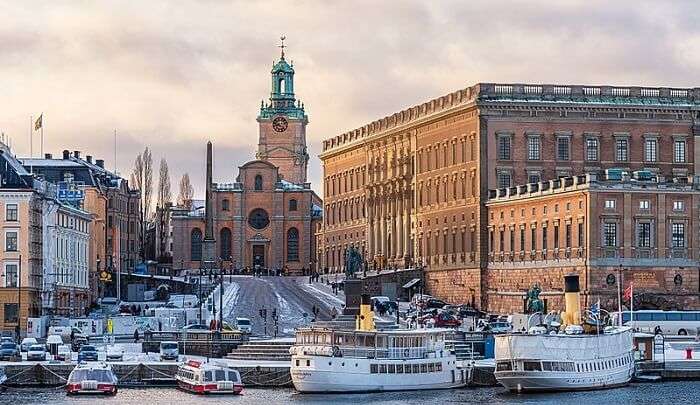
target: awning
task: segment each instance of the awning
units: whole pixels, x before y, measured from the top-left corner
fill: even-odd
[[[404,284],[402,288],[407,289],[409,289],[417,285],[422,280],[419,278],[415,278],[408,282],[409,283]]]

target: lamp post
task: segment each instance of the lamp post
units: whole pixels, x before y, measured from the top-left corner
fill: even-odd
[[[220,263],[219,276],[220,289],[219,294],[219,316],[218,331],[220,332],[222,331],[223,317],[223,301],[224,285],[223,262],[220,258],[219,260]]]
[[[199,273],[198,283],[199,289],[198,297],[199,303],[199,315],[198,319],[200,326],[202,323],[202,304],[203,306],[202,299],[202,272],[203,270],[201,265],[201,261],[200,260]]]

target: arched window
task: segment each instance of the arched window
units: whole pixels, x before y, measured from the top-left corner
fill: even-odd
[[[202,232],[198,228],[194,228],[191,232],[191,261],[202,261]]]
[[[260,191],[258,190],[262,190],[263,180],[261,175],[257,175],[255,176],[254,185],[254,189]]]
[[[299,261],[299,234],[297,228],[290,228],[287,233],[287,261]]]
[[[223,199],[222,202],[222,210],[225,211],[229,211],[230,209],[229,200],[227,199]]]
[[[290,199],[289,202],[289,211],[297,211],[297,200],[295,199]]]
[[[219,243],[220,249],[220,258],[223,260],[229,260],[231,257],[231,232],[229,228],[222,228],[220,231]]]

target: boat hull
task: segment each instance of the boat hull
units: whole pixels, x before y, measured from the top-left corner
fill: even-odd
[[[191,384],[182,380],[178,380],[178,388],[183,391],[199,395],[238,395],[242,393],[243,387],[242,385],[234,385],[232,389],[230,390],[210,389],[206,389],[204,385],[199,385]]]
[[[514,392],[581,391],[606,389],[623,386],[630,383],[633,373],[633,369],[621,369],[621,370],[609,373],[605,375],[590,373],[571,373],[556,375],[550,373],[534,372],[530,373],[526,372],[496,372],[496,378],[501,385]]]

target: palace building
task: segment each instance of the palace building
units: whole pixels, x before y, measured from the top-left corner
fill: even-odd
[[[522,308],[522,297],[534,283],[546,284],[543,278],[561,280],[561,272],[582,269],[574,263],[562,263],[564,249],[558,262],[550,260],[551,250],[544,259],[525,272],[494,264],[500,256],[499,227],[503,228],[506,249],[512,227],[516,243],[523,223],[531,230],[534,213],[526,209],[523,217],[507,225],[489,217],[496,208],[516,203],[490,199],[489,190],[506,190],[589,174],[597,179],[586,193],[603,197],[604,181],[610,168],[628,188],[634,182],[635,194],[616,191],[616,212],[588,206],[579,214],[585,217],[585,258],[595,258],[602,270],[586,273],[585,296],[605,283],[612,267],[640,265],[645,278],[666,281],[641,287],[640,293],[648,293],[647,306],[697,307],[697,278],[690,269],[698,270],[697,233],[694,225],[698,207],[694,194],[694,176],[699,175],[700,149],[694,138],[699,135],[700,89],[673,88],[481,83],[404,110],[324,141],[321,156],[324,172],[324,220],[316,255],[322,266],[341,272],[345,250],[352,245],[360,248],[370,267],[424,267],[427,292],[454,303],[472,303],[483,310],[502,311]],[[633,225],[636,221],[655,236],[653,248],[638,245]],[[668,221],[685,219],[684,247],[673,247],[673,223]],[[605,229],[610,234],[609,215],[618,215],[616,250],[606,244]],[[543,288],[544,297],[561,295],[560,286]],[[668,209],[663,203],[683,200],[684,211]],[[654,211],[636,211],[633,205],[647,200]],[[562,217],[558,226],[564,246],[567,219]],[[572,239],[577,242],[578,219],[571,217]],[[539,200],[527,200],[521,195],[516,204],[540,204]],[[683,279],[681,291],[671,282],[677,274]],[[667,255],[680,255],[682,250],[685,257],[666,262]],[[646,261],[634,260],[636,254],[653,255]],[[535,233],[541,238],[543,221],[539,220]],[[652,222],[644,222],[641,218],[660,214]],[[547,233],[555,230],[547,219]],[[556,193],[551,199],[563,197],[565,193]],[[517,215],[525,207],[512,208]],[[532,249],[522,250],[527,259]],[[557,264],[558,270],[543,265]]]
[[[290,274],[300,274],[315,267],[315,234],[322,216],[321,201],[307,181],[308,154],[306,144],[306,127],[308,120],[303,104],[294,97],[294,67],[286,61],[283,50],[279,61],[274,64],[271,73],[271,92],[269,103],[262,103],[257,120],[259,124],[259,138],[256,159],[239,166],[239,174],[232,183],[212,183],[211,142],[208,146],[207,161],[207,191],[205,206],[194,206],[187,210],[177,209],[172,212],[173,269],[178,270],[204,268],[207,261],[215,261],[217,268],[276,270]]]

